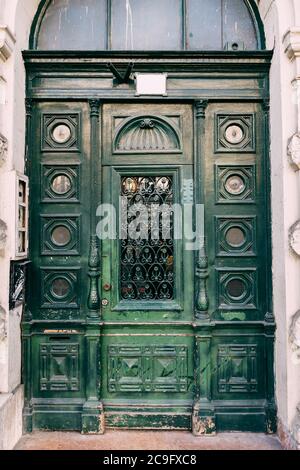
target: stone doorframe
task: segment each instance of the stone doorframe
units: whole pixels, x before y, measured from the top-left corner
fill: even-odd
[[[280,437],[288,449],[300,446],[300,332],[300,296],[299,281],[300,277],[299,238],[300,200],[299,196],[300,186],[299,174],[300,158],[300,5],[298,0],[257,0],[258,5],[265,28],[268,49],[275,49],[270,75],[271,171],[272,197],[273,286],[274,298],[274,312],[277,324],[275,371]],[[13,215],[11,187],[7,183],[8,177],[13,170],[23,173],[26,153],[25,142],[25,71],[21,51],[28,48],[30,28],[40,0],[0,0],[0,185],[1,189],[0,212],[0,270],[1,274],[0,301],[0,448],[11,448],[22,433],[22,409],[23,403],[20,371],[21,367],[20,324],[22,309],[9,310],[9,267],[13,249],[12,242],[15,226]]]

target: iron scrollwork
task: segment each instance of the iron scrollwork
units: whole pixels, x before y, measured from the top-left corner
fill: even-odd
[[[144,177],[128,176],[122,178],[121,196],[127,207],[126,214],[122,223],[121,258],[121,299],[129,301],[141,300],[145,301],[156,300],[166,301],[174,299],[174,248],[173,225],[173,213],[171,207],[173,203],[173,182],[171,177],[166,176]],[[137,222],[137,215],[136,210],[140,209],[138,227],[133,240],[130,233],[130,227]]]

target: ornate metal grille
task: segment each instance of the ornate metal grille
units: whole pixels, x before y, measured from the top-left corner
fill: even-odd
[[[133,301],[141,300],[145,301],[158,300],[165,301],[174,299],[174,214],[172,210],[173,198],[174,198],[172,177],[166,176],[145,177],[141,176],[129,176],[121,178],[122,214],[121,267],[121,299]]]

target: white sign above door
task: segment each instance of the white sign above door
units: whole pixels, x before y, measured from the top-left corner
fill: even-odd
[[[136,96],[149,95],[147,96],[156,95],[163,96],[167,96],[167,73],[157,73],[153,74],[139,73],[135,73],[136,81]]]

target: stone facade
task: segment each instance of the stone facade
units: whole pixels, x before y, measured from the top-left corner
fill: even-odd
[[[300,166],[300,0],[256,0],[265,28],[268,49],[275,49],[270,78],[271,99],[270,104],[271,143],[272,223],[274,311],[277,327],[276,352],[275,356],[276,390],[280,436],[286,448],[297,448],[300,444],[300,380],[299,341],[300,277],[300,244],[299,240],[300,198],[300,181],[298,173]],[[32,22],[40,0],[0,0],[0,185],[1,189],[0,208],[0,270],[1,274],[0,299],[0,448],[12,448],[22,434],[22,391],[20,375],[21,352],[20,343],[20,332],[21,310],[9,311],[9,264],[13,255],[12,236],[14,226],[11,187],[5,183],[9,172],[15,170],[24,173],[25,135],[25,73],[21,51],[28,48],[29,34]]]

